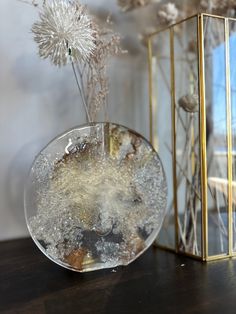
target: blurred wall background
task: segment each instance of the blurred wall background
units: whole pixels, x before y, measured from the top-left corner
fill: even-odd
[[[47,61],[40,59],[37,54],[37,47],[33,40],[30,31],[32,23],[36,20],[38,14],[36,9],[30,5],[24,4],[16,0],[0,0],[0,7],[0,240],[26,236],[27,230],[24,218],[23,198],[24,182],[32,162],[37,153],[55,136],[74,126],[84,123],[85,119],[72,72],[69,66],[59,69],[53,66]],[[110,93],[109,100],[111,121],[120,123],[136,130],[148,138],[148,96],[147,65],[146,52],[144,46],[142,52],[136,51],[138,30],[135,22],[135,15],[129,14],[122,14],[114,1],[96,0],[85,0],[83,4],[88,4],[89,8],[103,20],[111,12],[114,22],[114,28],[121,33],[130,53],[112,60],[109,68],[110,80]]]

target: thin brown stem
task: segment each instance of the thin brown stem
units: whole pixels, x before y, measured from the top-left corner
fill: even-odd
[[[89,123],[91,122],[91,120],[87,106],[87,105],[85,101],[81,85],[81,83],[78,78],[78,76],[76,72],[75,66],[73,61],[71,59],[71,63],[72,67],[76,82],[78,88],[80,93],[84,109],[86,114],[86,118]]]

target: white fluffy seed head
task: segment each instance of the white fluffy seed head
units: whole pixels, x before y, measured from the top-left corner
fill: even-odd
[[[79,4],[78,0],[66,1],[68,0],[53,0],[49,2],[47,0],[40,13],[40,21],[33,23],[32,31],[34,35],[34,39],[38,45],[39,49],[39,55],[43,58],[49,58],[53,64],[59,66],[66,65],[70,59],[74,62],[88,61],[96,47],[96,32],[94,23],[88,15],[84,6]]]

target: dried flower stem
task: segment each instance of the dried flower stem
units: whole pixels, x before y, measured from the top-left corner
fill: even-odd
[[[75,67],[74,63],[71,59],[71,63],[72,67],[76,82],[78,88],[80,93],[83,104],[84,109],[86,113],[86,118],[89,123],[91,122],[91,120],[87,106],[86,102],[85,101],[83,91],[81,86],[80,81],[78,78]]]
[[[35,7],[37,7],[39,5],[37,1],[33,0],[32,1],[22,0],[17,0],[20,2],[31,5]],[[43,3],[44,4],[46,0],[44,0]]]

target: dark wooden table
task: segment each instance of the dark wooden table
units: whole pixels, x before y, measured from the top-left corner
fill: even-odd
[[[172,314],[177,313],[224,313],[236,313],[236,260],[229,260],[214,262],[206,264],[156,249],[151,248],[141,257],[130,266],[81,274],[65,270],[48,260],[36,247],[30,238],[0,243],[0,313],[63,313],[67,314],[76,313],[80,314],[87,313],[109,313],[113,314],[120,313],[168,313]]]

